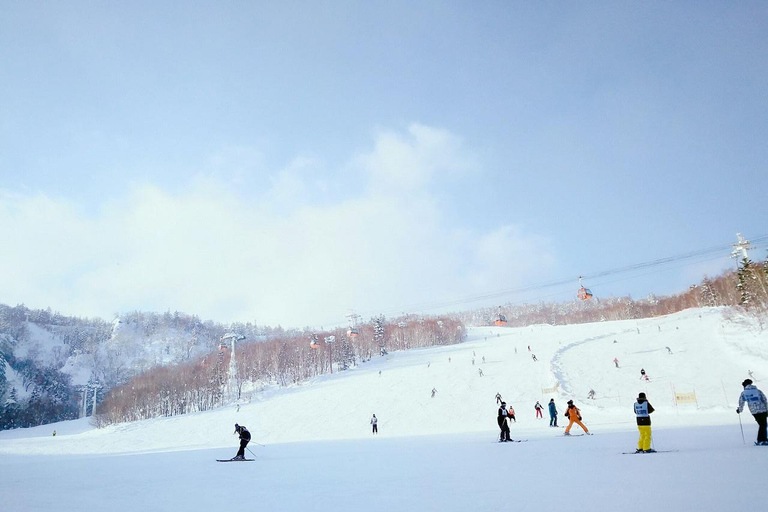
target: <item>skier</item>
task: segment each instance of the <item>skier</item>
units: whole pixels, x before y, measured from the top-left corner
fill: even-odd
[[[510,441],[510,434],[509,425],[507,421],[507,414],[506,403],[502,402],[500,407],[498,410],[497,420],[500,430],[500,442]]]
[[[737,413],[741,414],[745,402],[747,402],[750,412],[754,417],[759,426],[758,431],[756,445],[768,445],[768,439],[766,431],[768,412],[768,401],[762,391],[755,387],[751,379],[745,379],[742,384],[744,389],[739,398],[739,404],[737,409]]]
[[[500,393],[497,392],[496,397],[495,396],[498,405],[499,404],[502,402],[502,398],[500,394]]]
[[[595,398],[595,391],[592,389],[591,388],[588,394],[588,398],[594,400]]]
[[[437,392],[436,388],[433,388],[431,392],[431,398],[435,398],[433,397],[435,396]]]
[[[550,427],[558,427],[557,422],[557,412],[556,405],[553,398],[552,398],[549,403],[548,405],[550,417]]]
[[[634,405],[634,409],[639,433],[638,446],[635,453],[652,453],[656,451],[651,448],[652,435],[651,432],[651,421],[650,414],[654,412],[654,408],[647,400],[645,393],[640,392]]]
[[[241,426],[236,423],[235,426],[235,433],[239,434],[240,446],[236,456],[231,460],[245,460],[244,452],[247,445],[251,439],[251,435],[245,426]]]
[[[536,419],[543,418],[542,408],[543,410],[543,408],[539,402],[540,401],[537,401],[534,407],[536,412],[535,411],[535,415]]]
[[[645,381],[649,381],[649,379],[648,375],[647,375],[645,370],[641,368],[641,375],[640,379],[642,380],[643,378]]]
[[[511,418],[516,424],[516,419],[515,412],[512,406],[510,404],[508,411],[508,417]]]
[[[484,365],[486,362],[485,356],[482,356],[482,361]]]
[[[613,362],[614,362],[616,368],[619,368],[619,362],[617,358],[614,358]]]
[[[574,405],[573,400],[567,401],[568,407],[564,415],[569,418],[569,424],[566,428],[564,434],[567,435],[571,435],[570,430],[574,423],[578,424],[584,431],[586,435],[591,435],[588,430],[586,426],[581,422],[582,418],[580,414],[580,410]]]
[[[672,352],[671,347],[667,346],[665,347],[669,355],[670,354],[671,356]]]
[[[482,368],[478,368],[479,376],[482,377],[484,376]]]
[[[534,362],[537,361],[538,361],[537,358],[535,354],[532,354],[532,358]]]
[[[376,434],[378,433],[377,422],[378,421],[376,416],[374,413],[370,421],[371,426],[372,424],[372,434]]]

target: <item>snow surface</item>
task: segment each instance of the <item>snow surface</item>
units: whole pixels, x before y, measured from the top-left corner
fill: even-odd
[[[0,433],[0,489],[3,511],[165,510],[292,511],[306,510],[353,511],[469,511],[502,508],[543,511],[573,508],[588,511],[721,511],[752,507],[763,485],[768,447],[754,447],[756,424],[750,415],[734,413],[742,381],[751,370],[758,388],[768,372],[768,331],[725,308],[689,310],[662,318],[555,327],[539,326],[516,329],[481,327],[471,329],[467,343],[388,354],[348,371],[327,375],[300,386],[254,393],[251,403],[190,415],[95,428],[86,419]],[[547,418],[535,420],[533,405],[538,399],[544,405],[555,397],[562,427],[565,402],[574,398],[594,436],[563,437],[561,428],[549,428]],[[632,404],[639,391],[645,391],[657,411],[653,416],[654,448],[677,452],[624,456],[636,448],[637,436]],[[528,442],[498,444],[496,392],[516,408],[518,422],[512,425],[512,437]],[[215,459],[233,457],[238,444],[232,429],[235,422],[248,426],[255,438],[249,447],[258,457],[254,463],[216,463]],[[674,394],[695,391],[699,404],[674,406]],[[372,437],[368,420],[374,412],[379,419],[379,434]],[[648,371],[650,382],[640,380],[640,367]],[[596,390],[596,400],[586,400],[588,389]],[[557,384],[557,394],[541,393]]]

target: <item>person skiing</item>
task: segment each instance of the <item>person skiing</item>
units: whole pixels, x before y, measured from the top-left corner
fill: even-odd
[[[641,375],[640,380],[644,379],[645,381],[649,381],[649,378],[646,372],[642,367],[641,370]]]
[[[497,420],[500,430],[500,442],[505,442],[510,441],[510,432],[509,425],[507,421],[507,415],[508,415],[505,402],[502,402],[498,410]]]
[[[251,435],[245,426],[241,426],[236,423],[235,426],[235,433],[239,434],[240,446],[236,456],[231,460],[245,460],[244,452],[247,445],[251,439]]]
[[[510,405],[508,411],[508,417],[511,418],[516,424],[516,420],[514,408]]]
[[[433,397],[435,396],[437,392],[436,388],[433,387],[432,391],[431,392],[431,398],[435,398]]]
[[[758,424],[758,431],[756,445],[768,445],[768,440],[766,430],[768,411],[768,401],[764,393],[754,386],[752,379],[745,379],[742,384],[744,389],[739,398],[739,404],[737,409],[737,413],[741,414],[745,402],[747,402],[750,412],[753,416]]]
[[[617,358],[614,358],[613,362],[614,362],[616,368],[619,368],[619,362]]]
[[[536,419],[543,418],[542,407],[539,401],[537,401],[534,407],[535,409],[535,415]]]
[[[640,392],[634,405],[634,409],[639,433],[638,446],[635,453],[652,453],[656,451],[651,448],[652,437],[651,430],[651,421],[650,414],[654,412],[654,409],[648,401],[644,392]]]
[[[534,362],[538,361],[538,360],[535,354],[530,354],[532,355],[532,359]]]
[[[554,398],[552,398],[549,403],[548,405],[550,417],[550,427],[558,427],[557,422],[557,412],[556,405],[554,401]]]
[[[378,433],[377,422],[378,421],[376,416],[374,413],[370,421],[371,426],[372,424],[372,434],[376,434]]]
[[[595,391],[592,389],[591,388],[588,394],[588,399],[590,399],[594,400],[595,398]]]
[[[580,414],[580,410],[575,406],[573,400],[567,401],[568,407],[564,415],[564,416],[569,418],[569,424],[565,430],[564,435],[571,435],[570,430],[574,423],[578,424],[584,431],[586,435],[591,435],[588,430],[588,428],[581,422],[582,418]]]

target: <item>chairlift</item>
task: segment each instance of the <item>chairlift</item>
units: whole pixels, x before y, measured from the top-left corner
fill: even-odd
[[[356,328],[352,327],[350,327],[347,331],[347,333],[348,337],[353,338],[357,337],[358,335],[358,331]]]
[[[506,317],[502,314],[501,310],[501,306],[499,306],[497,316],[494,322],[494,325],[499,326],[504,326],[508,324]]]
[[[582,283],[582,278],[580,275],[579,280],[579,285],[580,287],[577,293],[577,297],[582,300],[588,300],[592,298],[593,294],[590,289],[585,288]]]

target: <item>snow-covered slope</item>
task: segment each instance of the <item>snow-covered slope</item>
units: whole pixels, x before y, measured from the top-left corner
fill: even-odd
[[[94,429],[84,420],[0,433],[0,467],[2,495],[14,496],[10,510],[79,510],[108,499],[113,510],[207,510],[218,505],[231,510],[360,510],[489,510],[500,504],[526,510],[559,510],[575,498],[583,510],[730,510],[749,505],[750,499],[737,491],[741,486],[758,486],[768,453],[768,448],[750,446],[757,430],[751,416],[734,412],[742,381],[751,370],[758,388],[768,372],[768,331],[726,309],[687,310],[664,318],[556,327],[540,326],[517,329],[473,327],[465,344],[388,354],[349,371],[321,377],[304,385],[254,394],[252,402],[208,412]],[[566,400],[574,398],[595,437],[563,438],[561,429],[548,428],[548,419],[535,419],[533,405],[538,400],[544,404],[555,397],[561,420]],[[644,390],[657,411],[653,416],[654,447],[680,451],[655,455],[621,455],[635,448],[637,435],[631,403]],[[255,436],[250,448],[259,456],[256,463],[215,464],[213,458],[234,456],[237,443],[232,434],[234,422],[247,425]],[[512,436],[529,442],[498,445],[495,396],[497,392],[516,408],[518,422],[512,426]],[[674,405],[674,392],[695,392],[699,404]],[[368,419],[374,412],[379,419],[379,435],[372,439]],[[37,480],[56,483],[42,492],[35,487]],[[646,369],[651,381],[640,380],[640,368]],[[596,391],[595,401],[586,399],[590,388]],[[541,390],[558,387],[553,394]]]

